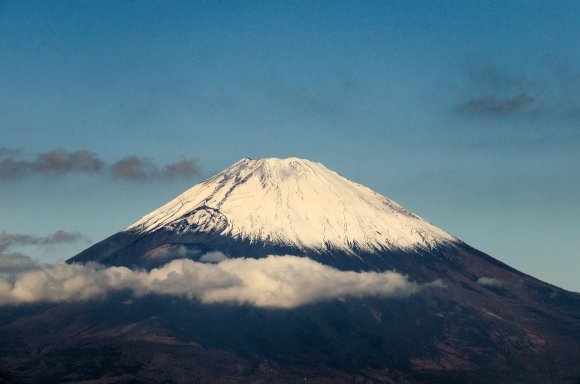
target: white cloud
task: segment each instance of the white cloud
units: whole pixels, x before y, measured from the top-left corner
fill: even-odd
[[[192,258],[197,255],[201,253],[201,251],[197,249],[188,247],[182,244],[168,244],[157,248],[147,254],[149,257],[159,259],[168,258],[172,259],[183,258]]]
[[[380,296],[406,296],[417,292],[424,287],[438,284],[419,285],[409,281],[407,277],[395,272],[363,272],[341,271],[306,258],[293,256],[270,256],[260,259],[242,258],[226,259],[213,264],[207,264],[185,259],[174,260],[162,267],[147,271],[131,270],[124,267],[105,267],[95,264],[82,265],[78,264],[70,265],[63,263],[20,273],[8,278],[0,277],[0,304],[11,304],[42,302],[82,301],[102,297],[112,291],[129,290],[136,296],[151,294],[175,295],[198,300],[204,303],[244,303],[260,307],[291,308],[306,304],[345,297]]]
[[[503,286],[503,282],[501,280],[491,277],[482,277],[478,278],[477,283],[482,286],[485,286],[495,288],[500,288]]]
[[[205,254],[201,256],[200,260],[201,262],[212,263],[218,263],[222,261],[229,259],[226,255],[221,252],[217,251],[213,251]]]

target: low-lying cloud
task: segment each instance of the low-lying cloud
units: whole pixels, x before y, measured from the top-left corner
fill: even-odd
[[[490,277],[482,277],[478,278],[477,283],[482,286],[494,288],[500,288],[503,286],[503,282],[500,280],[496,278]]]
[[[30,257],[21,253],[15,252],[10,253],[0,253],[0,276],[6,274],[13,274],[25,271],[29,271],[40,267],[39,263]]]
[[[122,180],[142,182],[146,181],[187,179],[201,175],[201,169],[198,158],[183,158],[179,161],[163,166],[157,165],[152,158],[130,155],[112,163],[108,163],[103,160],[94,152],[83,150],[69,152],[61,148],[38,154],[33,160],[22,159],[18,151],[6,148],[0,148],[0,179],[14,179],[40,175],[60,176],[68,174],[78,174],[105,175],[114,180]]]
[[[213,251],[211,252],[205,253],[205,254],[201,256],[200,260],[201,262],[210,263],[218,263],[227,259],[229,258],[223,253],[218,251]]]
[[[311,303],[348,297],[378,296],[399,297],[411,295],[427,287],[409,281],[407,277],[395,272],[363,272],[341,271],[306,258],[293,256],[270,256],[259,259],[246,258],[226,259],[213,255],[206,258],[215,263],[205,263],[184,259],[174,260],[164,266],[150,271],[134,270],[123,267],[104,267],[97,264],[70,264],[61,263],[0,278],[0,304],[17,304],[41,302],[70,302],[101,298],[114,291],[129,291],[138,297],[150,294],[174,295],[197,300],[203,303],[224,303],[247,304],[259,307],[292,308]]]

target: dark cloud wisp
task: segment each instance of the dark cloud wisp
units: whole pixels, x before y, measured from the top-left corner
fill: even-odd
[[[110,174],[114,179],[118,179],[134,181],[163,180],[184,179],[195,177],[200,175],[200,169],[198,160],[194,158],[186,159],[161,167],[157,166],[151,158],[132,155],[113,163],[110,167]]]
[[[18,252],[10,252],[12,247],[31,246],[48,246],[74,243],[79,241],[88,240],[85,236],[77,232],[70,232],[59,230],[50,235],[43,237],[26,234],[0,232],[0,275],[5,274],[12,274],[44,267],[44,266],[28,256]]]
[[[458,113],[476,116],[504,117],[513,115],[527,116],[534,119],[542,119],[547,121],[572,122],[577,123],[580,118],[580,94],[576,91],[580,85],[580,71],[578,67],[566,61],[545,58],[529,65],[524,68],[503,68],[499,66],[482,66],[465,72],[460,99],[454,105],[453,110]]]
[[[32,160],[23,159],[19,157],[19,152],[8,148],[0,148],[0,179],[15,179],[38,175],[45,175],[56,176],[70,174],[78,174],[101,175],[107,176],[114,180],[137,181],[141,182],[162,180],[167,181],[190,178],[200,176],[201,169],[198,158],[184,158],[177,162],[163,166],[157,165],[152,158],[131,155],[110,164],[106,163],[94,152],[83,150],[68,152],[61,148],[39,154]]]
[[[493,96],[487,96],[469,100],[456,106],[456,110],[462,112],[470,112],[482,114],[491,114],[500,115],[513,113],[523,109],[531,105],[535,101],[532,97],[525,93],[522,93],[515,96],[504,98],[500,98]]]
[[[105,167],[105,163],[94,153],[86,150],[81,150],[74,152],[68,152],[63,149],[57,149],[44,153],[38,154],[34,160],[20,160],[17,156],[19,152],[4,148],[0,152],[0,178],[12,178],[21,177],[33,174],[56,174],[54,175],[69,173],[101,173]]]
[[[42,237],[25,234],[16,234],[4,232],[0,232],[0,254],[4,253],[5,251],[14,246],[40,245],[40,246],[71,243],[86,239],[86,237],[77,232],[68,232],[61,230],[59,230],[48,236]]]
[[[468,113],[482,115],[507,115],[519,112],[533,105],[536,101],[531,92],[529,82],[522,78],[503,72],[496,68],[490,67],[476,68],[468,72],[466,85],[467,89],[465,100],[460,102],[455,105],[454,110],[460,113]]]

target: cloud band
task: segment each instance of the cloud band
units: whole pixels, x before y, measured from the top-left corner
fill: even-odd
[[[55,175],[78,174],[105,175],[114,180],[140,181],[146,181],[186,179],[198,176],[202,173],[198,158],[183,158],[179,161],[160,167],[151,158],[130,155],[110,164],[102,160],[96,153],[85,150],[69,152],[61,148],[38,154],[34,160],[24,160],[20,158],[18,152],[7,148],[0,148],[0,179],[14,179],[40,175]]]
[[[407,296],[418,292],[425,287],[409,281],[407,277],[395,272],[363,272],[341,271],[306,258],[293,256],[269,256],[261,259],[241,258],[220,260],[217,264],[207,264],[185,259],[174,260],[162,267],[148,271],[133,270],[123,267],[104,267],[96,264],[72,265],[62,263],[5,277],[0,277],[0,304],[16,304],[42,302],[57,302],[80,301],[104,297],[110,292],[128,290],[138,297],[150,294],[173,295],[199,300],[204,303],[222,303],[249,304],[257,307],[292,308],[307,304],[346,297],[380,296],[393,297]]]

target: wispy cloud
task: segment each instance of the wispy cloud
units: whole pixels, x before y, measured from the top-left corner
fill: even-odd
[[[86,239],[83,235],[77,232],[68,232],[61,230],[59,230],[48,236],[42,237],[25,234],[17,234],[4,232],[0,232],[0,254],[12,247],[16,246],[37,245],[50,245],[76,242],[80,240]]]
[[[513,116],[526,116],[533,119],[557,120],[559,121],[572,120],[576,122],[580,119],[580,96],[577,91],[580,86],[580,73],[577,68],[568,61],[554,58],[545,58],[527,66],[525,71],[521,68],[507,68],[497,65],[475,67],[466,72],[461,87],[462,96],[453,107],[454,111],[463,114],[478,116],[502,117]]]
[[[337,123],[351,120],[364,112],[358,109],[356,101],[360,98],[361,85],[354,75],[347,71],[338,71],[321,80],[316,84],[311,83],[291,82],[275,76],[264,79],[259,79],[256,83],[261,84],[260,90],[270,103],[270,107],[293,118],[310,118],[332,123]]]
[[[500,280],[496,278],[490,277],[482,277],[478,278],[477,283],[482,286],[494,288],[500,288],[503,286],[503,282]]]
[[[72,265],[61,263],[43,268],[19,273],[11,278],[0,278],[0,304],[16,304],[40,302],[80,301],[104,297],[112,291],[130,290],[136,297],[150,294],[175,295],[198,300],[204,303],[222,303],[247,304],[259,307],[292,308],[311,303],[348,297],[379,296],[398,297],[411,295],[436,284],[419,285],[409,281],[407,277],[395,272],[363,272],[341,271],[306,258],[293,256],[270,256],[260,259],[242,258],[222,260],[212,265],[185,259],[174,260],[162,267],[148,271],[133,270],[123,267],[104,267],[96,264]]]
[[[495,114],[493,115],[510,114],[525,108],[533,103],[534,99],[526,93],[521,93],[517,95],[504,98],[499,98],[495,96],[485,96],[469,100],[456,106],[456,110],[464,112],[472,112],[482,114]]]
[[[0,148],[0,179],[14,179],[40,175],[56,176],[70,174],[86,174],[107,176],[114,180],[122,180],[143,182],[147,181],[187,179],[201,175],[201,169],[198,159],[194,157],[190,158],[183,158],[177,162],[163,166],[157,165],[152,158],[130,155],[110,164],[104,161],[94,152],[83,150],[69,152],[61,148],[38,154],[33,160],[22,159],[18,151],[7,148]]]
[[[0,158],[1,158],[18,155],[19,151],[12,149],[1,147],[0,148]]]
[[[110,174],[114,179],[118,179],[134,181],[163,180],[169,180],[182,178],[186,179],[200,175],[200,168],[197,159],[193,158],[187,159],[182,159],[181,161],[161,167],[157,166],[151,158],[132,155],[113,163],[110,167]]]
[[[69,173],[101,173],[105,166],[104,162],[98,158],[96,154],[85,150],[73,152],[67,152],[62,149],[57,149],[44,153],[38,154],[34,160],[23,160],[18,158],[18,152],[7,148],[0,149],[0,178],[14,178],[27,176],[33,174],[53,174],[55,175]]]
[[[60,230],[48,236],[43,237],[25,234],[17,234],[4,232],[0,232],[0,275],[5,274],[12,274],[20,272],[44,267],[44,266],[28,256],[18,252],[11,251],[13,247],[30,246],[47,246],[73,243],[84,240],[87,240],[85,236],[77,232],[68,232]]]
[[[340,103],[324,93],[311,88],[303,87],[296,87],[273,85],[268,90],[268,97],[280,107],[297,110],[301,113],[311,116],[333,119],[342,118],[347,110]]]
[[[483,67],[470,70],[467,74],[466,88],[464,100],[456,104],[454,108],[456,112],[465,113],[470,113],[482,115],[507,115],[519,112],[534,105],[536,101],[531,93],[529,82],[525,79],[502,71],[494,67]]]
[[[213,251],[211,252],[205,253],[205,254],[201,256],[200,260],[201,262],[210,263],[218,263],[227,259],[229,258],[226,255],[221,252],[217,251]]]

